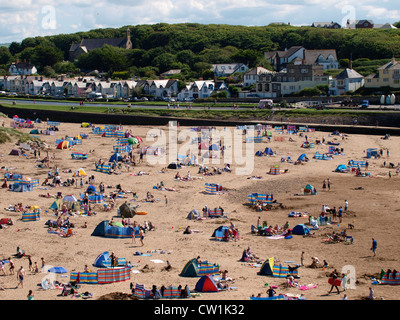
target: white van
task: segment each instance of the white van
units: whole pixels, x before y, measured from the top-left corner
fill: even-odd
[[[269,99],[263,99],[259,101],[257,108],[261,109],[265,109],[265,108],[269,109],[272,108],[273,104],[273,100]]]

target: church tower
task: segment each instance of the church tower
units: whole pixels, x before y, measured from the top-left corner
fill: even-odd
[[[125,48],[128,49],[132,49],[132,43],[130,33],[130,29],[131,28],[127,27],[126,32],[126,41]]]

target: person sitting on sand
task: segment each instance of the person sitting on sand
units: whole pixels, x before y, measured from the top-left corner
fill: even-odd
[[[179,172],[177,172],[174,178],[174,179],[179,180],[181,180],[183,178],[181,177]]]
[[[146,199],[147,202],[154,202],[155,200],[154,201],[154,196],[149,192],[147,192]]]
[[[4,178],[4,181],[1,187],[4,188],[8,188],[7,179],[8,178]]]
[[[191,234],[192,232],[190,228],[190,226],[187,226],[183,233],[184,234]]]

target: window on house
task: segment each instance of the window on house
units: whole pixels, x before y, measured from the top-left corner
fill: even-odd
[[[383,78],[383,82],[389,82],[389,78]]]
[[[301,73],[307,73],[310,71],[308,69],[302,68],[301,71]]]

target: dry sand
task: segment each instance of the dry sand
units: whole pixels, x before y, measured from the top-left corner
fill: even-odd
[[[64,181],[73,175],[62,171],[70,169],[74,172],[81,167],[90,175],[94,175],[96,188],[100,182],[114,187],[121,182],[123,189],[137,192],[140,201],[149,190],[159,200],[154,203],[140,202],[140,210],[148,212],[146,216],[136,216],[132,219],[139,222],[152,221],[157,230],[146,233],[143,246],[126,239],[114,239],[91,236],[92,231],[101,221],[113,218],[117,221],[116,210],[109,212],[97,210],[97,215],[72,217],[75,235],[67,239],[48,232],[45,221],[56,218],[49,208],[54,200],[38,196],[48,192],[54,196],[60,190],[63,195],[72,194],[77,197],[86,188],[66,187],[43,189],[37,187],[31,192],[19,193],[1,189],[1,218],[12,217],[15,224],[0,231],[2,260],[16,253],[17,246],[32,256],[33,261],[41,265],[40,260],[43,256],[48,266],[64,266],[68,271],[83,271],[85,264],[94,271],[93,263],[101,252],[110,251],[134,264],[133,270],[141,270],[147,265],[147,272],[131,273],[131,281],[102,285],[81,284],[80,292],[90,291],[95,299],[112,292],[130,292],[130,282],[144,284],[148,289],[153,285],[187,285],[193,290],[198,278],[184,278],[179,275],[186,262],[197,256],[220,265],[221,270],[228,270],[237,289],[216,293],[203,293],[194,299],[207,299],[248,300],[252,294],[266,296],[266,283],[278,286],[277,293],[303,295],[308,300],[340,300],[344,294],[329,294],[328,274],[335,268],[340,272],[345,265],[354,267],[357,281],[355,289],[349,289],[346,293],[349,299],[362,299],[368,296],[372,276],[384,269],[399,269],[399,223],[396,217],[399,211],[398,188],[400,178],[395,175],[395,169],[383,168],[384,161],[396,163],[400,162],[399,137],[382,140],[380,136],[348,135],[344,139],[321,132],[307,133],[311,142],[324,136],[327,141],[339,142],[345,155],[337,155],[330,161],[315,161],[312,157],[316,151],[323,153],[328,152],[328,145],[317,145],[312,149],[300,148],[304,138],[293,135],[294,142],[272,141],[254,145],[255,151],[270,147],[277,155],[270,157],[255,157],[255,170],[249,175],[226,173],[215,176],[202,176],[197,173],[198,167],[183,168],[179,170],[182,177],[189,171],[196,180],[183,182],[173,180],[176,170],[158,173],[164,165],[150,166],[145,162],[132,168],[129,174],[123,166],[120,174],[107,175],[95,171],[94,162],[100,158],[108,160],[116,138],[106,138],[89,133],[90,129],[81,128],[79,124],[62,123],[55,136],[41,136],[42,140],[50,145],[49,154],[56,157],[50,164],[52,168],[57,165]],[[273,240],[250,234],[251,226],[256,224],[258,216],[273,226],[289,221],[291,227],[309,221],[305,218],[288,218],[288,213],[294,211],[305,212],[318,217],[323,204],[341,207],[347,198],[350,208],[340,225],[333,224],[314,231],[314,238],[294,235],[292,239]],[[317,284],[316,288],[304,291],[297,288],[284,288],[284,279],[257,275],[259,268],[239,261],[247,246],[262,259],[273,257],[284,265],[286,260],[300,263],[301,251],[305,252],[305,266],[299,269],[300,285]],[[60,297],[61,289],[43,290],[39,285],[46,274],[29,272],[27,258],[13,258],[17,271],[22,265],[27,273],[23,287],[16,288],[17,280],[15,275],[0,276],[0,282],[6,290],[0,292],[0,299],[25,300],[29,290],[33,290],[36,300],[69,300],[73,297]],[[39,178],[40,183],[46,178],[48,169],[38,169],[34,159],[8,155],[15,143],[6,143],[1,146],[0,165],[32,178]],[[354,173],[339,174],[332,171],[340,164],[347,164],[348,160],[362,160],[368,147],[375,147],[384,149],[382,160],[371,159],[369,169],[372,177],[356,177]],[[247,195],[254,192],[271,194],[285,207],[259,213],[246,206]],[[55,139],[88,132],[90,137],[72,149],[78,152],[90,152],[86,161],[71,160],[70,150],[56,150]],[[191,221],[185,219],[191,209],[201,210],[206,204],[211,208],[221,206],[228,214],[228,219],[214,219]],[[19,202],[28,205],[38,205],[41,209],[41,221],[22,222],[20,213],[9,212],[3,209]],[[223,224],[228,226],[232,222],[239,228],[240,241],[221,242],[210,239],[214,229]],[[323,241],[331,231],[342,232],[349,223],[355,224],[355,229],[346,231],[355,238],[353,246],[342,243],[330,244]],[[389,300],[399,298],[397,286],[374,285],[375,295]],[[231,190],[223,195],[203,194],[205,182],[218,183]],[[280,157],[289,155],[294,159],[305,152],[311,161],[302,165],[280,163]],[[327,270],[309,268],[313,255],[330,263]],[[318,194],[313,196],[295,196],[308,183],[317,188]],[[289,169],[286,174],[272,176],[267,173],[270,167],[279,163],[282,169]],[[150,127],[125,127],[144,139]],[[178,191],[159,191],[152,188],[161,181]],[[134,255],[135,251],[146,252],[161,249],[168,253],[153,253],[151,257]],[[377,256],[373,257],[370,247],[372,236],[378,241]],[[322,181],[329,177],[332,183],[330,192],[322,190]],[[187,225],[201,232],[188,235],[182,234]],[[167,259],[174,269],[164,271]],[[68,283],[69,274],[65,277],[57,276],[60,281]],[[134,176],[140,169],[150,175]],[[127,199],[117,199],[117,208]],[[40,129],[45,129],[45,123],[35,125]],[[247,179],[251,176],[261,176],[263,179]],[[161,264],[153,263],[152,259],[163,260]],[[168,206],[165,205],[164,195],[168,196]],[[385,156],[387,147],[390,151],[390,157]],[[87,221],[88,229],[80,228]],[[141,146],[154,143],[144,141]],[[26,133],[31,129],[20,129]],[[216,167],[223,167],[223,161]],[[106,193],[116,189],[111,187]],[[133,198],[128,194],[128,202]]]

